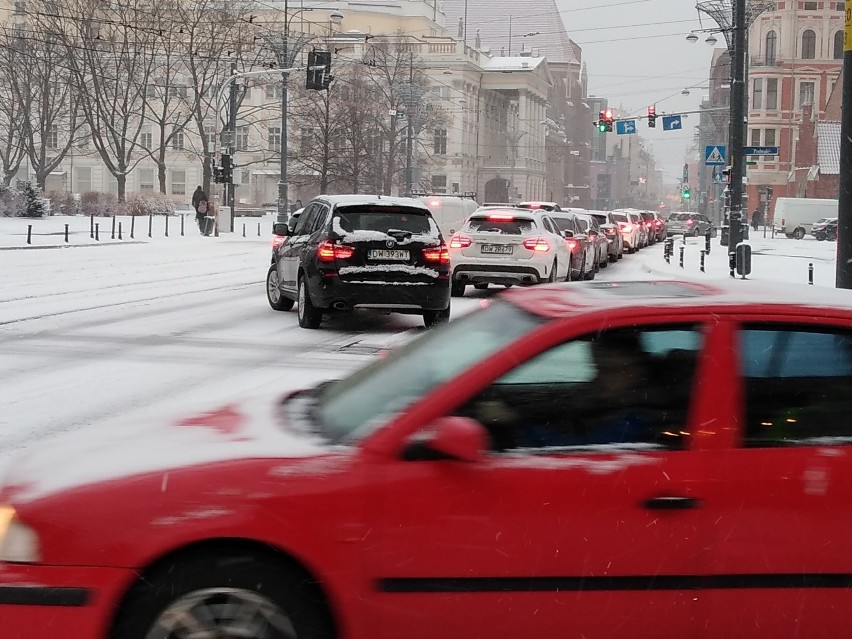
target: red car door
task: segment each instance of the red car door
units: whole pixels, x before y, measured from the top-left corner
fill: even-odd
[[[539,354],[516,352],[517,368],[471,390],[474,397],[449,413],[477,418],[491,433],[492,449],[479,461],[403,461],[404,454],[389,455],[374,468],[378,489],[365,560],[376,590],[374,638],[380,639],[489,636],[563,639],[567,637],[677,639],[694,636],[696,579],[705,526],[699,495],[703,479],[702,451],[691,449],[691,432],[704,419],[690,397],[701,374],[703,327],[694,324],[614,330],[603,335],[632,334],[624,344],[637,361],[603,359],[594,351],[601,338],[598,331],[553,345]],[[613,436],[604,424],[615,407],[630,412],[659,411],[652,434]]]
[[[765,317],[746,318],[729,329],[730,352],[738,354],[732,364],[733,396],[731,424],[741,426],[730,432],[729,448],[708,453],[708,484],[714,486],[706,501],[712,536],[707,593],[703,599],[704,636],[755,639],[799,636],[814,639],[837,637],[838,629],[848,626],[849,589],[852,584],[852,334],[848,320],[787,317]]]

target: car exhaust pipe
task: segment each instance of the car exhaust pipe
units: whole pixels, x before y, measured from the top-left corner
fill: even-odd
[[[347,309],[347,305],[346,303],[341,301],[337,301],[332,304],[332,307],[336,310],[345,310]]]

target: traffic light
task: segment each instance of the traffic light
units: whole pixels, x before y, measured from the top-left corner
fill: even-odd
[[[651,105],[653,106],[649,106],[647,111],[648,125],[649,128],[655,128],[656,124],[656,113],[655,106]]]
[[[682,199],[687,200],[691,198],[691,190],[689,186],[684,186],[682,190]]]
[[[613,113],[611,109],[607,108],[604,113],[604,120],[606,127],[606,132],[613,132]]]
[[[219,182],[228,184],[232,183],[233,169],[232,159],[229,154],[223,153],[220,159],[220,176]]]
[[[599,120],[595,123],[598,129],[598,131],[604,133],[607,129],[605,118],[605,111],[599,111]]]
[[[306,89],[313,90],[328,90],[332,78],[330,73],[331,65],[331,53],[327,51],[312,51],[308,53],[308,64],[306,80]]]

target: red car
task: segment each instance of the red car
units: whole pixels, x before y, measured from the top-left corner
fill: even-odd
[[[158,428],[69,437],[16,462],[0,497],[0,616],[3,639],[183,638],[198,637],[409,639],[488,637],[509,638],[836,638],[847,624],[852,567],[852,302],[849,291],[794,287],[760,288],[748,281],[715,286],[677,281],[550,285],[513,290],[481,304],[486,308],[427,334],[348,378],[290,395],[271,413],[255,405],[230,407]]]

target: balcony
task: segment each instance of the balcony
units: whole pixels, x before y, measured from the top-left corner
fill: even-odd
[[[783,60],[775,56],[750,56],[750,67],[783,67]]]

